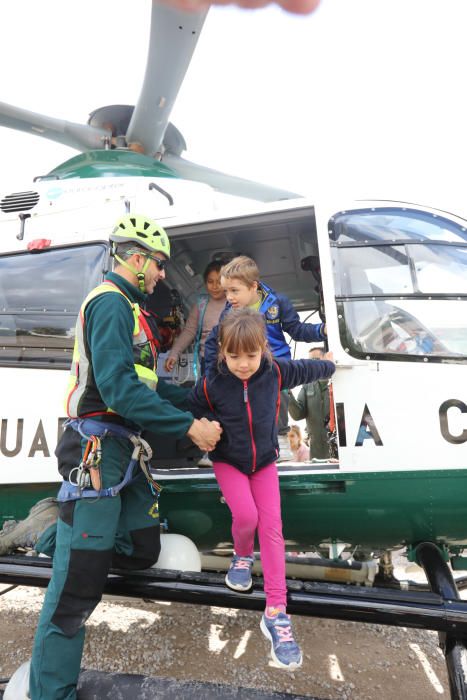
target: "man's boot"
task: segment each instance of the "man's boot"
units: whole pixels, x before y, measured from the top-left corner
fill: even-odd
[[[58,503],[55,498],[50,497],[40,501],[33,506],[25,520],[17,521],[6,521],[0,534],[0,557],[12,552],[18,548],[27,549],[33,549],[39,538],[47,529],[57,521],[59,509]]]

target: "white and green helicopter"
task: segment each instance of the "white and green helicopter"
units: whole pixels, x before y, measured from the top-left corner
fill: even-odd
[[[327,324],[328,343],[338,365],[333,381],[339,462],[279,463],[285,537],[289,550],[313,551],[321,556],[308,560],[308,573],[298,575],[321,583],[294,582],[289,591],[291,612],[439,630],[448,665],[452,698],[467,698],[466,658],[467,606],[461,601],[450,569],[467,570],[467,414],[466,372],[467,356],[467,217],[406,202],[386,200],[313,202],[288,191],[226,175],[183,159],[184,138],[168,120],[208,11],[188,14],[153,2],[147,71],[136,106],[111,105],[93,111],[87,125],[70,123],[0,103],[0,126],[34,133],[77,149],[80,154],[35,179],[26,191],[0,192],[0,521],[23,518],[34,503],[57,492],[59,478],[53,453],[65,419],[63,403],[73,345],[74,324],[82,300],[113,265],[107,238],[114,220],[126,212],[143,212],[157,219],[168,231],[174,249],[166,284],[158,287],[150,304],[168,324],[173,323],[173,303],[186,312],[203,288],[202,272],[209,261],[243,253],[255,258],[265,282],[288,296],[298,311],[318,314]],[[210,468],[198,467],[199,453],[180,444],[154,441],[153,472],[163,489],[159,505],[166,535],[184,535],[204,554],[205,569],[223,566],[206,554],[231,547],[230,516]],[[252,608],[263,605],[260,589],[245,597],[226,590],[210,575],[159,577],[156,569],[151,577],[112,575],[107,590],[131,595]],[[0,581],[46,585],[50,571],[42,561],[16,556],[0,559]],[[423,567],[432,591],[409,584],[408,592],[393,575],[391,552],[402,548]],[[188,352],[169,381],[190,380]],[[169,567],[177,570],[176,554]]]

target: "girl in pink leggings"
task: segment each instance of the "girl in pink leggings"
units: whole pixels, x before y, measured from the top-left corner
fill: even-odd
[[[237,591],[247,592],[252,586],[251,572],[254,561],[254,538],[257,530],[258,535],[266,598],[266,608],[261,620],[261,631],[271,641],[271,657],[280,667],[295,671],[302,663],[302,654],[293,636],[291,621],[286,611],[285,550],[282,528],[279,482],[275,460],[278,455],[277,420],[281,390],[331,377],[336,367],[330,360],[293,360],[273,359],[267,345],[265,324],[262,316],[250,307],[231,311],[223,320],[219,329],[219,349],[217,366],[210,366],[206,376],[198,381],[191,394],[191,407],[197,417],[203,416],[219,420],[224,431],[214,451],[210,454],[219,486],[232,514],[232,533],[235,552],[226,579],[227,586]]]

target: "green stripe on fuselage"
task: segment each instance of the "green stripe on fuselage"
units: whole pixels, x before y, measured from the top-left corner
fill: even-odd
[[[325,542],[339,541],[361,546],[366,550],[378,550],[416,544],[421,541],[430,541],[456,548],[467,546],[467,470],[447,469],[437,470],[380,472],[288,473],[280,477],[284,534],[289,549],[305,550]],[[161,522],[167,519],[168,532],[183,534],[195,541],[196,545],[203,550],[215,548],[220,542],[231,542],[231,517],[228,508],[220,499],[220,493],[215,479],[193,470],[196,477],[171,478],[169,470],[163,479],[156,478],[163,487],[160,502]],[[32,505],[43,497],[57,494],[58,484],[17,484],[1,486],[0,494],[0,527],[3,520],[24,518]]]

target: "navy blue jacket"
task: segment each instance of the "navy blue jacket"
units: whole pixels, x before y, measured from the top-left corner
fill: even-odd
[[[325,339],[323,323],[319,324],[303,323],[290,301],[286,296],[277,293],[261,281],[258,288],[262,298],[260,306],[258,310],[263,316],[266,324],[268,344],[272,354],[275,358],[291,359],[290,348],[284,336],[284,330],[288,333],[292,339],[309,343],[318,342]],[[215,325],[205,342],[204,358],[206,368],[216,363],[217,359],[218,325]],[[230,310],[231,305],[228,301],[220,316],[219,323]]]
[[[322,379],[330,378],[335,369],[334,363],[324,360],[291,360],[277,359],[272,364],[264,357],[257,372],[246,381],[241,380],[231,373],[224,362],[219,366],[210,367],[205,378],[200,378],[189,395],[188,405],[195,416],[218,420],[222,425],[223,433],[214,451],[210,454],[211,460],[226,462],[234,466],[244,473],[250,474],[276,460],[278,455],[277,417],[280,389],[288,389]]]

